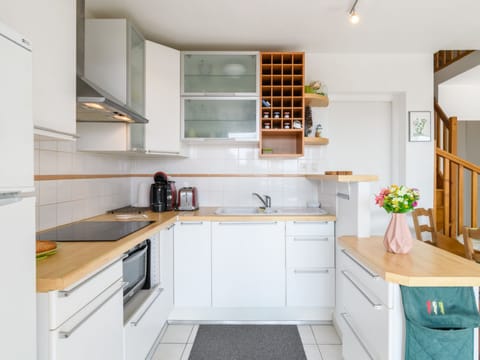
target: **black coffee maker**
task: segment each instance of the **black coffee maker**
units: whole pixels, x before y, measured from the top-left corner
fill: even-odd
[[[167,193],[169,189],[168,180],[167,175],[162,172],[158,172],[154,174],[154,182],[151,186],[150,193],[150,207],[153,212],[162,212],[167,211]]]

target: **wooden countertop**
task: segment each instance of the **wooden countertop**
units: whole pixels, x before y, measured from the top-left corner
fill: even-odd
[[[390,282],[408,286],[480,286],[480,264],[463,258],[431,245],[416,240],[409,254],[397,254],[387,253],[383,245],[383,237],[378,236],[366,238],[360,238],[353,236],[344,236],[339,238],[339,244],[346,249],[352,255],[385,280]]]
[[[157,213],[147,212],[148,219],[141,217],[124,221],[137,220],[141,221],[150,220],[156,222],[120,240],[111,242],[57,242],[57,253],[45,259],[37,261],[36,286],[37,292],[45,292],[55,290],[63,290],[105,265],[117,259],[124,253],[134,246],[152,235],[178,221],[263,221],[267,220],[280,221],[296,220],[301,221],[336,221],[335,215],[314,215],[304,216],[280,215],[223,216],[214,214],[215,208],[206,207],[195,211],[176,211]],[[111,214],[106,214],[87,219],[85,221],[121,221]]]

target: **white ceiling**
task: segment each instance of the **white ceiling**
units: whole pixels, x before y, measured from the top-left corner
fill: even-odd
[[[147,38],[181,50],[285,50],[315,52],[422,52],[433,53],[440,49],[480,49],[480,0],[359,0],[357,7],[361,20],[359,24],[353,26],[348,20],[348,12],[354,0],[123,0],[86,0],[87,15],[94,17],[125,17],[131,20]]]

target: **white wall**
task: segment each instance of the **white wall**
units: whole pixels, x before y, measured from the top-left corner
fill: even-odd
[[[471,121],[480,120],[480,102],[477,100],[480,93],[480,85],[452,85],[446,84],[444,85],[439,85],[438,90],[438,101],[447,116],[456,116],[458,120],[465,121]]]

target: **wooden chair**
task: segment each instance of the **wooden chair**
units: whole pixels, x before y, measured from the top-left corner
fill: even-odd
[[[413,210],[412,214],[416,237],[419,240],[436,245],[437,241],[437,233],[433,216],[433,211],[430,207],[430,209],[418,208]],[[429,232],[432,240],[425,240],[421,234],[425,232]],[[420,224],[419,218],[424,217],[429,218],[427,223]]]
[[[433,216],[433,209],[416,208],[412,213],[413,220],[417,239],[425,242],[435,246],[449,252],[462,257],[466,257],[465,254],[465,250],[463,245],[455,239],[442,234],[437,232],[435,222]],[[431,240],[424,240],[422,234],[426,232],[430,233]],[[420,224],[419,218],[425,217],[429,220],[426,224]]]
[[[480,251],[475,250],[473,246],[473,242],[472,239],[476,239],[480,240],[480,229],[478,228],[474,228],[464,227],[463,230],[463,236],[465,253],[465,257],[468,259],[473,260],[480,263]]]

